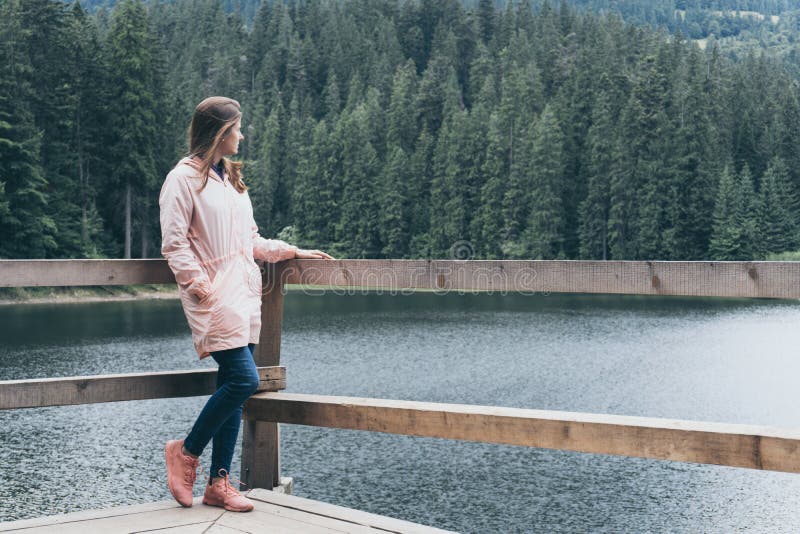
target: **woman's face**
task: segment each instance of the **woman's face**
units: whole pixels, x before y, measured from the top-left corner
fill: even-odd
[[[227,134],[220,145],[220,156],[229,156],[237,154],[240,140],[241,141],[245,139],[241,132],[241,119],[239,119]]]

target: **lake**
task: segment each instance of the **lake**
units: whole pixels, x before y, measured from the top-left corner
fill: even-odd
[[[285,299],[282,364],[287,367],[288,392],[489,405],[793,427],[800,427],[797,378],[800,374],[800,305],[797,301],[578,295],[417,294],[401,296],[366,294],[320,296],[291,292]],[[463,532],[800,532],[800,475],[743,469],[318,428],[282,425],[282,476],[293,476],[296,495]],[[169,499],[163,464],[163,442],[185,436],[205,398],[186,398],[20,410],[0,412],[0,462],[6,473],[0,489],[0,521],[117,505]],[[213,366],[213,360],[197,361],[179,301],[150,301],[0,306],[0,379],[10,379],[203,368]],[[210,447],[201,463],[208,468]]]

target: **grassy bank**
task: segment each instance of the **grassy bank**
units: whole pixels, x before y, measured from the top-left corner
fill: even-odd
[[[63,302],[84,302],[116,300],[178,298],[177,287],[173,284],[162,285],[158,284],[144,284],[142,285],[111,286],[42,287],[8,288],[0,288],[0,305],[24,303]]]

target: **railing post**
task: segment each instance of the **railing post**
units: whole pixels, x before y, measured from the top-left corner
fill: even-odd
[[[243,424],[243,438],[241,472],[241,481],[246,485],[243,489],[262,488],[271,490],[280,485],[279,430],[277,423],[254,421],[248,420],[245,413]],[[280,364],[280,355],[283,302],[283,276],[284,264],[264,263],[260,339],[255,351],[254,359],[257,366],[276,366]]]

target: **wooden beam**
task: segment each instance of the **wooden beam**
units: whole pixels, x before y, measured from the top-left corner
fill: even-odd
[[[257,365],[268,366],[278,366],[280,361],[283,309],[283,297],[284,289],[282,280],[285,276],[284,272],[286,261],[279,264],[263,263],[261,317],[261,327],[259,341],[255,348],[254,359]]]
[[[72,259],[70,260],[0,260],[0,287],[80,286],[150,284],[175,284],[175,278],[164,259],[109,260],[103,259]]]
[[[462,440],[658,459],[800,473],[800,429],[795,429],[610,415],[390,400],[279,393],[261,393],[246,402],[246,416],[254,420]]]
[[[530,293],[585,293],[779,298],[800,298],[800,262],[677,262],[655,261],[463,260],[291,260],[269,268],[278,276],[277,283],[343,287],[373,288],[399,292],[427,289],[439,292],[458,291],[480,291]],[[174,283],[174,278],[164,259],[139,260],[0,260],[0,287],[119,285],[155,283]],[[265,331],[261,341],[273,339]],[[265,305],[266,313],[271,313],[272,306]]]
[[[250,419],[244,415],[241,468],[240,475],[241,489],[264,488],[270,490],[280,485],[280,433],[278,424]],[[279,366],[280,357],[283,308],[283,288],[284,271],[287,261],[276,264],[263,263],[262,279],[261,328],[259,342],[255,349],[254,358],[256,365],[267,366]]]
[[[0,410],[10,409],[123,401],[208,395],[215,392],[217,369],[190,371],[174,371],[128,374],[85,376],[39,379],[0,381]],[[286,375],[284,367],[261,367],[259,370],[261,391],[277,391],[286,387]]]
[[[684,262],[650,261],[476,260],[465,261],[453,260],[294,260],[288,263],[283,273],[284,283],[325,286],[375,288],[400,292],[416,289],[427,289],[439,292],[458,291],[481,291],[529,293],[585,293],[778,298],[800,298],[800,262]]]

